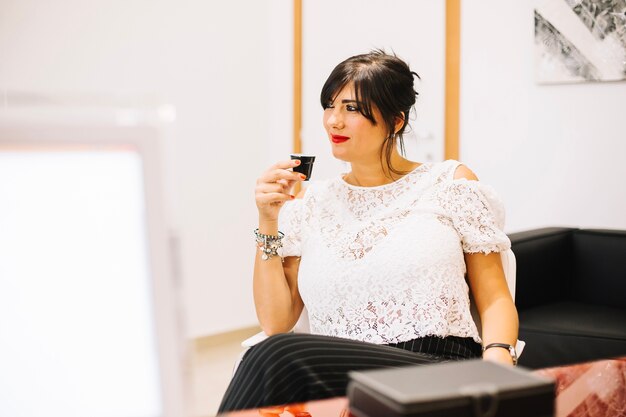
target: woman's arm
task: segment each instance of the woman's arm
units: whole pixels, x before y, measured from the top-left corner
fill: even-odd
[[[518,338],[518,314],[508,287],[502,265],[500,253],[491,252],[487,254],[479,253],[465,254],[465,260],[470,287],[482,324],[482,333],[483,347],[492,343],[502,343],[515,346]],[[508,351],[502,348],[496,347],[486,350],[483,354],[483,359],[512,364],[512,359]],[[467,166],[461,165],[456,169],[454,179],[462,178],[477,181],[476,175]]]
[[[268,335],[289,332],[293,327],[301,314],[304,305],[298,291],[297,280],[300,257],[286,257],[282,263],[281,258],[277,256],[267,260],[261,259],[260,251],[257,251],[254,268],[253,291],[257,316],[262,329]]]
[[[483,346],[493,343],[503,343],[515,346],[518,338],[518,318],[517,311],[507,285],[499,253],[474,253],[465,255],[465,259],[470,286],[482,324],[482,334]],[[483,359],[512,364],[512,359],[508,351],[502,348],[490,348],[483,353]]]
[[[286,257],[283,262],[280,256],[274,256],[265,260],[261,258],[261,250],[256,250],[253,281],[253,292],[257,316],[262,329],[266,334],[271,335],[290,331],[297,321],[303,308],[303,303],[299,294],[297,284],[299,257]],[[303,179],[300,175],[288,170],[299,164],[298,160],[278,162],[262,175],[257,181],[255,192],[256,203],[259,213],[259,234],[278,236],[278,214],[284,202],[294,198],[290,193],[295,182]],[[303,193],[297,197],[302,197]]]

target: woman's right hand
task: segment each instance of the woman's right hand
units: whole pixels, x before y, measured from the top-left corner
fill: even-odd
[[[277,221],[279,212],[284,202],[296,198],[291,193],[294,184],[305,179],[305,175],[289,170],[301,164],[299,160],[289,160],[276,163],[261,175],[257,180],[255,190],[255,198],[260,220],[265,221]]]

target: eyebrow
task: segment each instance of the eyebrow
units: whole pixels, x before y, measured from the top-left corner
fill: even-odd
[[[345,104],[346,103],[354,103],[359,104],[361,103],[356,100],[352,99],[343,99],[341,102]]]

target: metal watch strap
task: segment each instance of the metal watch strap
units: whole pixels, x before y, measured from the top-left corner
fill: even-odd
[[[513,365],[517,365],[517,360],[518,360],[516,351],[514,346],[510,345],[511,344],[499,343],[490,343],[482,348],[483,352],[490,348],[495,347],[503,348],[509,351],[509,353],[511,356],[513,361]]]

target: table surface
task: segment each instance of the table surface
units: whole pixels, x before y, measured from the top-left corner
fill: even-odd
[[[602,360],[566,366],[542,369],[533,371],[535,374],[554,378],[556,382],[555,417],[626,417],[626,357]],[[285,406],[270,407],[233,412],[220,415],[226,417],[351,417],[348,407],[348,399],[344,397],[335,398]]]

